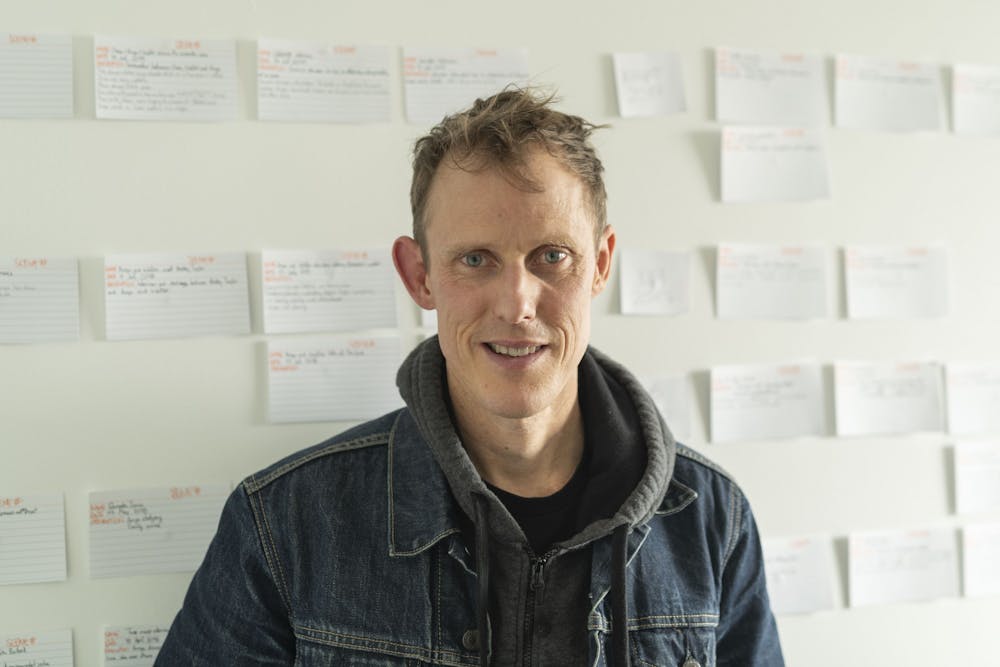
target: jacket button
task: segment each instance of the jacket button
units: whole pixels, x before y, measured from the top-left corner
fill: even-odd
[[[688,657],[685,661],[681,667],[701,667],[700,663],[692,657]]]
[[[462,637],[462,644],[464,648],[471,651],[479,649],[479,638],[477,630],[467,630]]]

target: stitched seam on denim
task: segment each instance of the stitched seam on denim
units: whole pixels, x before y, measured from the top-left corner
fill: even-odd
[[[296,631],[296,636],[304,640],[320,642],[342,647],[373,651],[378,650],[387,651],[394,655],[422,660],[429,660],[439,656],[444,660],[450,659],[457,662],[447,663],[456,665],[469,664],[476,664],[472,662],[463,662],[463,657],[459,652],[442,649],[430,650],[417,646],[386,640],[316,629],[307,626],[297,625],[297,629],[322,636],[314,636]],[[353,641],[336,642],[336,638]]]
[[[628,627],[630,630],[643,629],[670,628],[699,627],[717,627],[719,616],[715,614],[685,614],[683,615],[664,615],[630,618]],[[610,624],[602,617],[598,617],[596,621],[592,619],[588,622],[588,630],[595,630],[605,632],[610,632]]]
[[[437,624],[437,647],[443,646],[442,639],[441,618],[442,614],[441,599],[442,562],[443,558],[443,547],[439,546],[436,553],[437,569],[437,592],[436,590],[437,606],[435,612]]]
[[[335,443],[285,464],[269,473],[258,481],[255,476],[249,477],[244,483],[247,487],[248,493],[255,493],[289,472],[316,459],[335,453],[384,444],[388,441],[388,434],[383,432],[367,435],[344,442]]]
[[[698,452],[685,446],[678,446],[677,450],[677,455],[684,457],[699,463],[720,474],[730,481],[733,481],[733,476],[716,463],[706,458]]]
[[[665,510],[658,510],[654,513],[659,516],[669,516],[678,513],[687,507],[697,499],[699,495],[694,489],[683,483],[675,477],[670,480],[670,484],[674,484],[690,494],[685,500],[676,506],[671,507]]]
[[[731,514],[727,546],[722,565],[723,571],[727,566],[730,558],[735,550],[739,526],[742,522],[742,518],[741,514],[742,510],[740,492],[734,481],[730,483],[730,510]]]
[[[263,505],[263,500],[260,496],[247,496],[250,503],[265,559],[278,588],[290,618],[292,616],[290,596],[283,569],[278,558],[276,546]]]

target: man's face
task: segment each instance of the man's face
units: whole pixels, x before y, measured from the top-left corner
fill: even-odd
[[[544,188],[542,192],[524,192],[510,185],[499,172],[489,169],[473,174],[442,163],[435,176],[428,199],[426,237],[427,272],[423,280],[430,306],[437,309],[439,340],[446,359],[450,394],[457,408],[474,411],[465,418],[524,418],[569,405],[577,399],[577,368],[589,341],[591,299],[603,289],[609,272],[615,236],[609,227],[595,245],[594,218],[588,206],[584,184],[543,149],[532,152],[528,161],[529,174]]]

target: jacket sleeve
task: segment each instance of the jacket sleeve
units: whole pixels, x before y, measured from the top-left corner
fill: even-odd
[[[187,591],[182,608],[175,618],[155,662],[156,667],[192,667],[228,665],[292,665],[295,657],[295,641],[289,620],[290,616],[287,600],[265,553],[251,504],[253,500],[241,485],[229,497],[223,510],[217,532]]]
[[[722,577],[719,624],[717,631],[717,667],[782,667],[784,663],[775,620],[770,608],[766,585],[763,558],[758,531],[746,499],[734,483],[732,487],[731,508],[731,532]]]

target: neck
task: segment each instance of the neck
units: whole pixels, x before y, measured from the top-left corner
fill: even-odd
[[[575,395],[567,406],[554,406],[540,413],[523,418],[477,419],[474,411],[462,409],[460,397],[453,397],[457,426],[465,449],[483,479],[494,486],[521,497],[544,497],[559,491],[571,479],[582,457],[584,438],[582,415]]]

